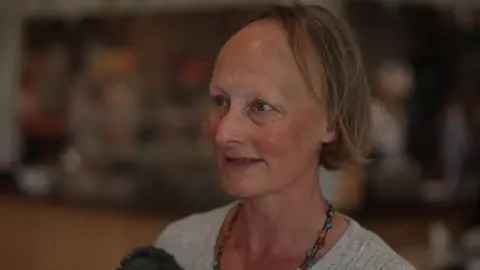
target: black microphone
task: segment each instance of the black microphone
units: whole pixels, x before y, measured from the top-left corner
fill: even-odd
[[[173,256],[164,250],[157,248],[153,246],[147,246],[135,249],[124,258],[121,263],[117,270],[185,270],[180,266],[179,266]]]

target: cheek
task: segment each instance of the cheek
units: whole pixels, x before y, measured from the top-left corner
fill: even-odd
[[[308,132],[294,123],[288,125],[284,125],[277,127],[273,127],[263,130],[253,139],[256,149],[267,159],[285,160],[285,162],[290,164],[280,164],[280,166],[288,166],[300,160],[309,152],[315,147],[310,145],[311,140],[305,132]]]
[[[289,157],[292,151],[295,147],[295,143],[291,133],[290,127],[281,126],[283,127],[278,127],[265,129],[261,132],[257,134],[256,138],[253,139],[255,146],[265,158],[282,158]]]

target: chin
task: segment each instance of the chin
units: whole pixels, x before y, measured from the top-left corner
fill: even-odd
[[[223,187],[226,193],[234,197],[243,199],[253,197],[260,196],[265,193],[264,188],[258,185],[260,180],[250,179],[232,179],[228,177],[222,177],[222,183]]]

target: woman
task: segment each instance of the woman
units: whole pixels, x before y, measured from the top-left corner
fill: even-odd
[[[346,28],[340,20],[323,8],[296,5],[276,8],[261,18],[252,22],[237,33],[225,44],[216,62],[210,88],[212,106],[209,117],[209,125],[224,189],[242,201],[207,213],[194,215],[171,225],[159,236],[157,246],[174,255],[181,266],[188,270],[285,269],[413,269],[383,242],[380,238],[364,229],[353,220],[334,211],[322,197],[317,174],[320,165],[330,169],[362,165],[370,130],[369,92],[356,47]]]

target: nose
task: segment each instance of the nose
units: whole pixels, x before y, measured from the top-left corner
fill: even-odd
[[[243,142],[247,139],[248,135],[248,122],[246,118],[241,111],[233,110],[232,111],[232,107],[219,121],[215,133],[215,142],[218,146],[222,147],[226,147]]]

